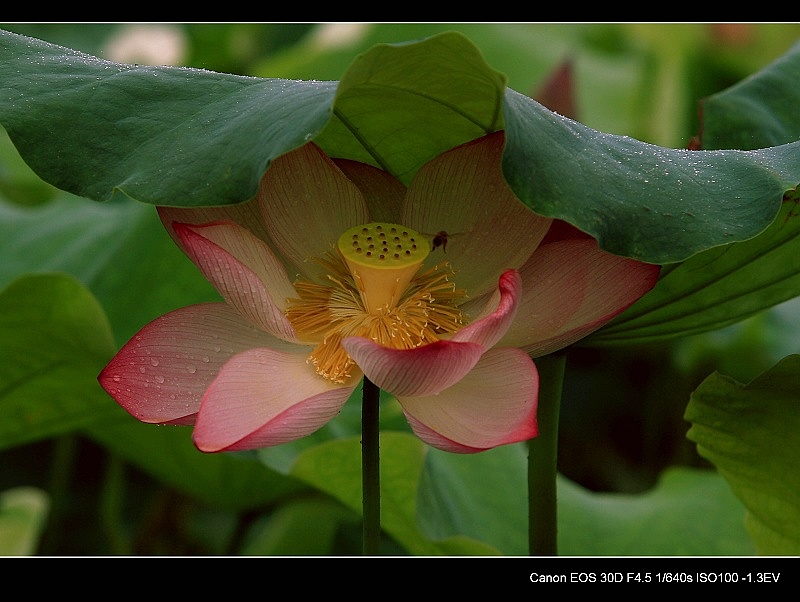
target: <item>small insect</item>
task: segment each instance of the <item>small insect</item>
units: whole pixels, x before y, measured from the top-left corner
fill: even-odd
[[[439,230],[435,235],[426,234],[426,236],[431,237],[431,252],[441,247],[444,253],[446,252],[446,248],[449,241],[456,237],[460,237],[462,233],[449,233],[443,230]]]
[[[432,244],[431,251],[432,251],[441,246],[445,253],[448,240],[448,233],[443,230],[435,234],[432,240]]]

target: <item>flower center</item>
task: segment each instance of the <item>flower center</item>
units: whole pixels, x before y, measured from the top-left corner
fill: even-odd
[[[449,263],[443,262],[427,270],[421,270],[422,264],[429,253],[430,246],[422,235],[401,225],[385,223],[371,223],[349,229],[342,234],[335,249],[316,261],[325,269],[325,285],[300,279],[294,283],[298,298],[288,299],[286,315],[301,339],[318,344],[309,358],[320,375],[334,382],[343,383],[349,380],[354,363],[340,344],[348,335],[365,337],[385,346],[398,349],[409,349],[437,341],[444,335],[455,332],[464,325],[464,317],[458,306],[466,299],[465,291],[455,288]]]
[[[373,223],[349,229],[340,236],[337,246],[342,255],[357,286],[365,308],[370,313],[377,314],[386,312],[394,308],[429,252],[423,238],[417,232],[392,224]]]

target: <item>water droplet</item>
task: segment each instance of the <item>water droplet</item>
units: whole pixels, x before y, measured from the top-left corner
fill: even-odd
[[[139,369],[140,373],[144,374],[145,372],[145,367],[143,366],[142,365]]]
[[[159,360],[156,358],[151,358],[150,361],[151,365],[154,366],[154,367],[159,365]]]
[[[196,366],[190,364],[190,365],[187,366],[187,370],[190,374],[194,374],[196,371]]]
[[[203,360],[204,363],[206,363],[210,362],[210,358],[207,356],[203,356],[202,360]]]
[[[163,383],[164,383],[164,377],[160,375],[159,375],[155,377],[155,381],[160,384]]]
[[[112,378],[113,381],[116,382],[120,382],[120,380],[121,380],[119,375],[113,375]]]

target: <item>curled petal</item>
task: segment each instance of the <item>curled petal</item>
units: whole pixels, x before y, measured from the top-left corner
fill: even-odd
[[[274,256],[266,244],[242,227],[232,223],[213,223],[200,226],[174,223],[174,228],[189,256],[206,277],[232,306],[243,316],[264,330],[286,340],[296,340],[296,333],[284,314],[285,300],[296,294],[282,265]]]
[[[495,348],[485,353],[472,371],[455,385],[433,396],[411,397],[397,397],[414,432],[425,442],[444,451],[460,453],[474,453],[502,445],[527,440],[539,434],[536,417],[539,379],[534,362],[521,350],[508,348]]]
[[[254,199],[247,202],[215,207],[167,207],[161,206],[157,207],[158,216],[167,232],[179,248],[186,252],[180,239],[174,230],[173,223],[178,223],[198,225],[214,222],[233,222],[245,228],[263,240],[269,240],[262,220],[258,204]]]
[[[193,424],[204,393],[223,365],[233,356],[249,348],[283,344],[287,350],[295,347],[272,338],[246,322],[231,308],[223,303],[207,303],[178,309],[154,320],[141,329],[117,354],[99,375],[98,379],[102,387],[126,410],[136,418],[146,423],[175,424]]]
[[[264,348],[245,351],[235,356],[225,364],[207,390],[202,401],[193,433],[195,445],[203,452],[235,451],[276,445],[301,438],[314,432],[336,416],[349,397],[359,379],[354,377],[349,385],[337,385],[317,375],[307,363],[307,354],[289,353]]]
[[[480,344],[485,349],[493,347],[507,331],[513,322],[522,290],[522,281],[520,275],[514,270],[508,270],[500,276],[498,287],[499,293],[499,301],[495,310],[488,315],[466,326],[454,334],[450,340],[455,341],[466,341]]]
[[[567,346],[595,331],[627,308],[654,286],[660,273],[659,266],[611,254],[601,250],[594,239],[573,237],[559,239],[541,246],[520,270],[523,283],[522,299],[513,325],[501,340],[501,344],[522,348],[535,357],[547,354]]]
[[[363,337],[348,337],[343,340],[343,347],[368,378],[379,387],[396,396],[405,395],[427,395],[434,394],[456,383],[468,373],[478,361],[483,351],[481,344],[466,342],[440,341],[412,349],[397,349],[387,348]]]
[[[407,350],[387,348],[365,338],[352,337],[344,340],[343,347],[370,379],[381,388],[395,395],[432,395],[454,384],[472,369],[482,353],[495,344],[508,329],[514,318],[521,289],[521,279],[514,270],[508,270],[500,276],[498,287],[498,302],[494,311],[458,331],[451,339]]]

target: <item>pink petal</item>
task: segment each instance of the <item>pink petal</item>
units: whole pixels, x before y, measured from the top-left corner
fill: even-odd
[[[409,187],[401,223],[431,237],[440,231],[448,232],[447,247],[433,250],[426,263],[430,264],[448,260],[456,271],[455,283],[474,298],[494,288],[498,274],[504,270],[518,268],[529,258],[547,232],[551,219],[534,214],[513,193],[503,177],[501,166],[504,138],[503,132],[496,132],[452,149],[434,158],[419,170]]]
[[[205,393],[193,433],[194,442],[201,451],[210,452],[244,450],[276,445],[301,438],[319,429],[338,414],[359,381],[360,375],[353,377],[349,385],[337,385],[319,376],[307,362],[307,354],[288,353],[267,349],[252,349],[237,355],[224,365]]]
[[[238,353],[249,348],[281,343],[245,322],[232,308],[222,303],[209,303],[181,308],[156,319],[145,326],[123,347],[99,375],[98,379],[102,387],[127,411],[141,421],[151,423],[193,424],[203,395],[225,362]],[[296,348],[283,343],[286,349]]]
[[[595,331],[631,305],[654,286],[660,273],[659,266],[613,255],[601,250],[593,238],[563,238],[543,244],[520,270],[523,283],[523,294],[513,325],[501,340],[502,345],[520,347],[535,357],[547,354],[567,346]]]
[[[397,397],[414,432],[425,442],[444,451],[460,453],[472,453],[529,439],[538,435],[537,414],[539,375],[532,360],[522,350],[507,348],[496,348],[487,352],[469,374],[453,386],[433,396],[415,397]]]
[[[244,317],[267,332],[286,340],[295,341],[297,337],[292,326],[284,314],[287,298],[297,296],[282,265],[274,256],[266,244],[241,226],[229,222],[208,224],[200,226],[173,223],[173,227],[188,255],[226,300]]]
[[[348,337],[343,340],[343,347],[368,378],[379,387],[394,395],[428,395],[436,393],[458,381],[474,367],[484,349],[477,343],[463,342],[440,341],[412,349],[397,349],[387,348],[363,337]]]
[[[199,225],[208,223],[229,221],[239,224],[263,240],[267,240],[267,236],[261,216],[257,201],[252,200],[244,203],[215,207],[186,208],[178,207],[157,207],[158,214],[166,230],[178,247],[185,251],[182,242],[175,232],[173,226],[173,222],[195,225]]]
[[[398,223],[401,218],[401,211],[406,192],[406,188],[402,182],[387,172],[358,161],[342,159],[334,159],[334,162],[342,171],[359,189],[363,195],[369,211],[370,220],[394,223]]]
[[[593,237],[574,226],[562,220],[554,219],[551,224],[544,239],[542,240],[541,245],[548,244],[554,242],[566,240],[594,240]]]
[[[522,291],[522,279],[515,270],[508,270],[501,275],[498,283],[499,299],[495,310],[490,314],[469,324],[454,334],[450,340],[455,341],[466,341],[480,344],[486,349],[493,347],[508,330],[516,314],[518,304]]]
[[[340,235],[348,228],[371,221],[362,193],[314,143],[309,143],[274,160],[264,175],[259,189],[258,200],[263,218],[270,238],[280,252],[308,278],[316,279],[319,271],[318,266],[308,260],[314,257],[320,257],[335,245]]]

